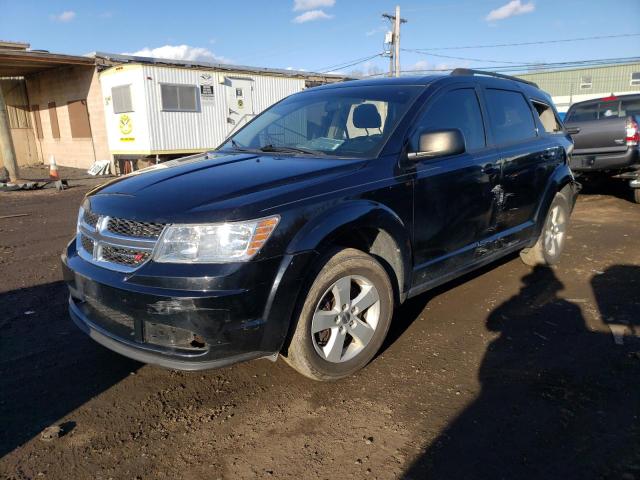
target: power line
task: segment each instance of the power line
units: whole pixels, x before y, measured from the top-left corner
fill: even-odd
[[[426,52],[430,51],[453,50],[484,48],[493,48],[504,47],[519,46],[534,45],[549,44],[569,42],[618,38],[639,37],[640,33],[626,33],[628,34],[604,35],[585,37],[581,37],[565,39],[550,40],[529,42],[494,44],[484,45],[459,46],[449,47],[423,48],[413,49]]]
[[[521,61],[503,61],[463,57],[446,55],[442,54],[438,54],[417,49],[401,49],[404,51],[411,52],[419,54],[442,58],[482,62],[502,64],[519,64],[524,63]]]
[[[346,68],[357,65],[358,64],[363,63],[372,59],[384,55],[381,53],[377,53],[366,57],[362,57],[357,59],[349,60],[341,63],[318,69],[316,71],[320,73],[325,73],[329,71]]]
[[[516,72],[528,69],[534,69],[530,72],[520,72],[523,73],[535,73],[539,71],[545,71],[566,68],[574,68],[620,64],[627,63],[640,62],[640,57],[626,57],[622,58],[594,59],[562,62],[546,63],[533,63],[517,65],[477,67],[474,68],[478,70],[485,70],[497,72]],[[402,73],[442,73],[451,71],[454,68],[434,68],[432,69],[419,69],[403,70]],[[380,74],[368,75],[368,77],[380,76]]]

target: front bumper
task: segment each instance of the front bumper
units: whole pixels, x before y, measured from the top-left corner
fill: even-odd
[[[307,253],[238,264],[212,265],[174,265],[149,263],[129,274],[108,270],[86,261],[76,254],[75,242],[71,242],[62,256],[63,274],[70,291],[69,312],[74,322],[92,338],[109,349],[139,361],[182,370],[197,370],[220,367],[249,359],[272,356],[279,351],[288,332],[290,320],[306,263],[313,254]]]

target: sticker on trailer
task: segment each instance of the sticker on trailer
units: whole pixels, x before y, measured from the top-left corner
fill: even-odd
[[[119,129],[122,135],[128,135],[132,132],[133,128],[132,122],[131,118],[127,115],[125,114],[121,114],[119,120]]]
[[[206,102],[214,101],[215,96],[214,92],[213,79],[212,75],[204,73],[200,75],[200,89],[201,99]]]
[[[200,89],[201,97],[203,101],[213,101],[215,96],[214,93],[214,89],[213,85],[200,85]]]

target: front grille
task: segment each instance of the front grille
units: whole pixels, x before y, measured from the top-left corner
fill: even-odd
[[[82,214],[82,218],[78,225],[78,252],[86,260],[109,269],[128,273],[133,271],[149,260],[159,237],[165,225],[160,223],[137,221],[97,214],[85,209]]]
[[[119,218],[110,218],[107,223],[107,230],[110,232],[118,235],[153,239],[158,238],[164,227],[164,224],[159,223],[135,221]]]
[[[95,228],[97,224],[99,219],[99,215],[92,212],[88,210],[84,210],[83,219],[86,224],[90,226]]]
[[[123,247],[117,247],[109,245],[104,245],[101,250],[101,260],[131,267],[137,267],[146,261],[150,257],[150,252],[137,250],[135,249]]]
[[[90,254],[93,254],[94,246],[94,241],[90,238],[85,235],[80,234],[81,236],[81,244],[83,249]]]

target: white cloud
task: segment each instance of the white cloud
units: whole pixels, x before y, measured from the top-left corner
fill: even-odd
[[[190,61],[203,61],[217,63],[231,63],[231,61],[225,57],[216,55],[208,49],[201,47],[194,47],[187,45],[165,45],[165,46],[154,48],[144,48],[135,52],[127,53],[122,53],[125,55],[148,57],[177,60]]]
[[[69,22],[73,20],[76,16],[76,11],[72,11],[68,10],[70,11],[65,11],[59,14],[54,14],[50,15],[50,18],[55,21],[62,22]]]
[[[532,2],[524,3],[520,0],[513,0],[498,8],[491,11],[485,18],[488,22],[506,19],[513,16],[530,13],[535,10],[535,4]]]
[[[327,8],[331,7],[335,5],[335,0],[294,0],[294,4],[293,11],[304,11],[317,9],[322,8]]]
[[[310,10],[296,17],[291,21],[294,23],[304,23],[306,22],[333,18],[333,15],[329,15],[322,10]]]
[[[388,26],[384,25],[380,25],[382,26],[379,26],[366,32],[365,31],[365,35],[368,37],[371,36],[384,32],[388,30]]]
[[[417,62],[403,69],[407,74],[411,74],[411,71],[415,71],[415,75],[426,74],[437,74],[446,72],[455,68],[466,66],[468,62],[458,64],[440,63],[432,63],[426,60],[418,60]]]

